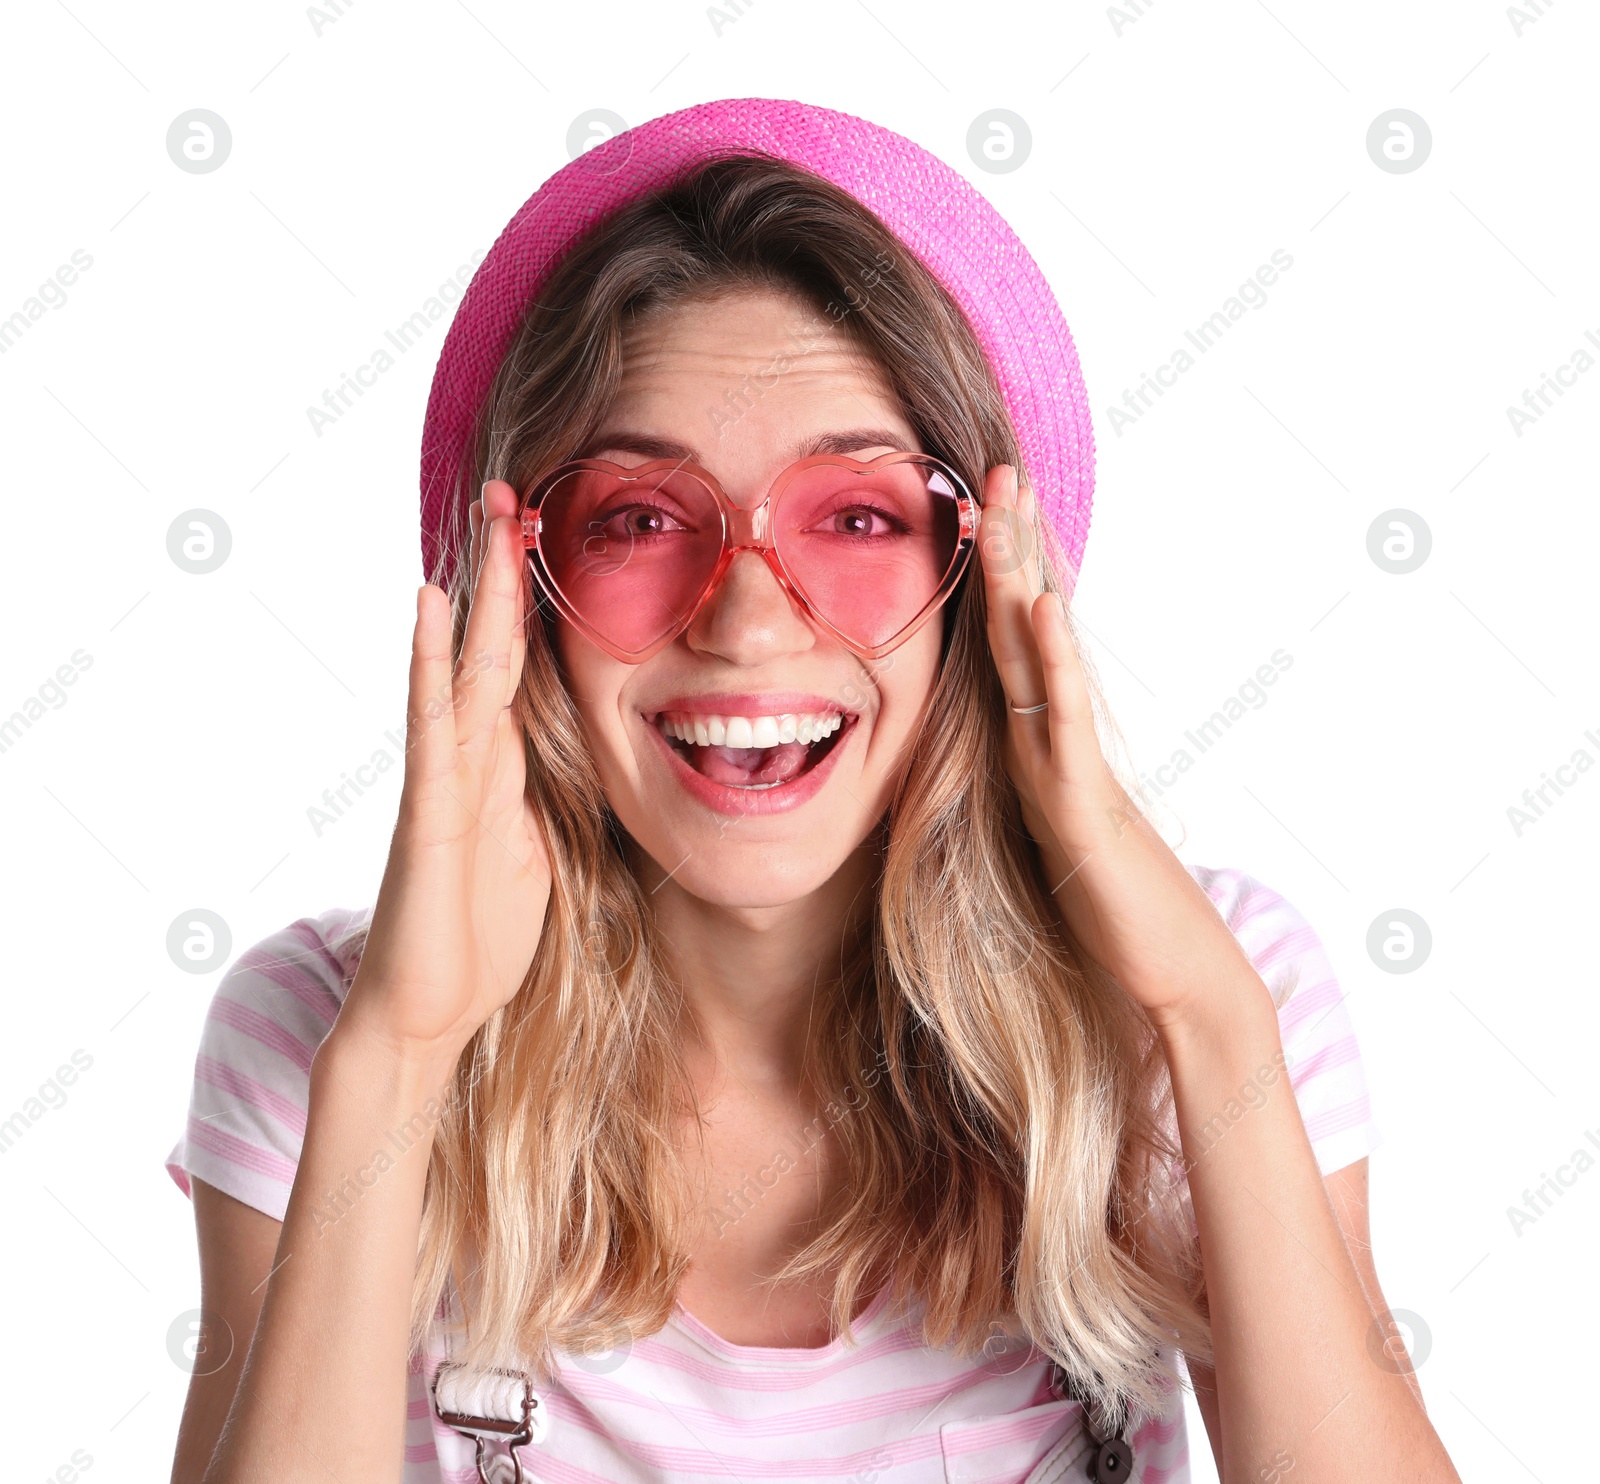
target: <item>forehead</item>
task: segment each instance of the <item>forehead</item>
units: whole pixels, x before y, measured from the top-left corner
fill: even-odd
[[[657,311],[632,325],[624,336],[622,376],[605,427],[671,434],[711,457],[744,462],[792,445],[798,433],[870,425],[894,433],[894,445],[918,449],[909,420],[879,364],[822,310],[790,295],[742,290],[709,301]]]

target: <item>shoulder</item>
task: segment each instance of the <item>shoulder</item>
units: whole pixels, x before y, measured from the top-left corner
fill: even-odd
[[[281,1221],[304,1135],[311,1066],[317,1048],[333,1024],[355,974],[371,908],[335,908],[297,919],[263,937],[237,956],[218,981],[201,1026],[186,1130],[167,1160],[168,1172],[187,1194],[191,1174]]]
[[[1266,983],[1281,1013],[1287,1001],[1307,990],[1302,980],[1308,968],[1322,967],[1318,960],[1325,961],[1325,950],[1315,931],[1296,907],[1273,888],[1236,867],[1210,867],[1185,862],[1186,869],[1201,886]]]
[[[221,978],[208,1011],[207,1031],[216,1030],[214,1050],[229,1045],[253,1060],[265,1052],[309,1069],[311,1056],[335,1018],[354,975],[360,940],[369,912],[335,908],[314,916],[301,917],[266,936],[239,955]]]
[[[1324,941],[1298,908],[1271,886],[1237,868],[1184,864],[1206,893],[1271,993],[1277,1011],[1287,1073],[1323,1175],[1364,1157],[1382,1141],[1373,1112],[1357,1029],[1347,994]]]

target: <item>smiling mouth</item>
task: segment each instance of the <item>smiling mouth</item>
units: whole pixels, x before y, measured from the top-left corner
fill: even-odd
[[[729,787],[758,791],[778,789],[805,775],[830,753],[856,720],[852,713],[810,713],[751,718],[662,711],[645,719],[660,730],[670,748],[698,773],[712,781]]]

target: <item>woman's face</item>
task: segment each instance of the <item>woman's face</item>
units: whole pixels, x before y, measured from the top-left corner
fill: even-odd
[[[698,898],[726,907],[775,906],[805,897],[833,876],[883,816],[938,674],[942,627],[936,616],[886,658],[866,662],[807,618],[756,551],[740,551],[688,629],[642,665],[618,662],[562,619],[557,644],[610,803],[627,831],[674,883]],[[591,453],[629,467],[657,457],[685,457],[712,472],[738,506],[757,503],[783,468],[815,451],[838,452],[863,460],[894,449],[924,451],[882,374],[827,317],[789,297],[746,290],[708,303],[656,313],[629,333],[620,390]],[[774,735],[759,718],[777,718],[782,738],[791,716],[837,727],[820,742],[797,741],[764,748],[714,745],[735,716],[733,741],[755,743]],[[864,436],[817,447],[819,439],[860,430]]]

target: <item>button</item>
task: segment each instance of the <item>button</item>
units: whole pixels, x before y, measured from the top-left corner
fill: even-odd
[[[1090,1459],[1087,1477],[1096,1484],[1122,1484],[1132,1478],[1133,1453],[1130,1446],[1121,1438],[1111,1438],[1102,1442]]]

